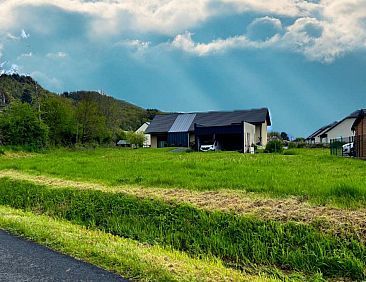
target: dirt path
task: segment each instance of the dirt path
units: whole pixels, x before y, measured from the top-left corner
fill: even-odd
[[[189,203],[197,207],[207,210],[215,210],[229,212],[242,215],[253,215],[262,219],[270,219],[287,222],[292,221],[314,224],[324,231],[339,235],[346,234],[353,234],[361,241],[366,242],[366,209],[351,210],[334,208],[323,206],[315,206],[294,197],[283,199],[278,199],[260,198],[260,196],[234,191],[212,191],[202,192],[179,189],[149,188],[142,187],[108,186],[100,184],[67,180],[46,176],[39,176],[12,170],[4,170],[0,172],[0,178],[5,177],[16,180],[23,180],[32,182],[36,184],[45,185],[55,188],[70,187],[68,188],[99,190],[100,191],[118,193],[124,193],[142,198],[151,198],[158,199],[170,202]]]

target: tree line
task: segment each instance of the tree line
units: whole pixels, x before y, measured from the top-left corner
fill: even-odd
[[[9,102],[0,108],[0,145],[17,145],[35,148],[41,148],[47,146],[72,146],[76,144],[88,145],[107,144],[114,144],[119,140],[126,137],[126,131],[136,130],[142,123],[151,119],[159,111],[154,109],[145,110],[125,102],[120,101],[97,92],[80,91],[76,92],[65,92],[61,95],[57,95],[39,88],[37,93],[37,87],[31,88],[23,85],[21,94],[17,88],[17,97],[12,96],[3,90],[2,96],[6,96]],[[4,87],[0,88],[0,93]]]

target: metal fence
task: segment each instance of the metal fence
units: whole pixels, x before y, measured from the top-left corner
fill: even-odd
[[[344,156],[354,156],[355,154],[354,148],[355,136],[351,136],[347,137],[342,137],[330,140],[330,149],[331,155]],[[347,146],[343,146],[347,144],[350,144]]]

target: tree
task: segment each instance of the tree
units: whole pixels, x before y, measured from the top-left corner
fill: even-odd
[[[47,145],[48,139],[48,127],[41,121],[39,121],[37,113],[32,107],[32,106],[26,103],[15,102],[0,115],[0,129],[1,143],[5,145],[20,145],[32,147],[37,148],[41,148]]]
[[[281,139],[281,134],[279,132],[273,131],[268,133],[268,137],[271,139]]]
[[[287,141],[289,141],[289,137],[287,133],[285,132],[281,132],[280,136],[282,140]]]
[[[63,97],[55,96],[48,96],[42,103],[42,120],[46,123],[49,128],[49,140],[52,145],[70,145],[76,142],[76,122],[75,109],[71,102]]]
[[[33,99],[32,98],[31,92],[27,89],[24,89],[23,92],[22,96],[20,98],[21,101],[25,103],[32,104]]]
[[[278,140],[272,140],[268,142],[264,151],[266,153],[282,153],[283,151],[283,145],[282,141],[277,139]]]
[[[132,131],[128,131],[126,135],[127,140],[132,146],[139,147],[143,147],[143,144],[145,140],[145,136],[144,133],[137,133]]]
[[[105,117],[98,109],[96,102],[90,99],[86,99],[79,102],[77,106],[76,112],[77,122],[77,142],[81,141],[83,143],[97,142],[101,143],[111,137],[106,126],[106,121]]]

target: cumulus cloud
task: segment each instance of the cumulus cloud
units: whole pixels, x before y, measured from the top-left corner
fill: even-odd
[[[193,41],[191,33],[180,34],[172,41],[171,46],[196,55],[205,55],[224,51],[235,48],[280,48],[303,54],[310,60],[319,61],[326,63],[330,63],[340,56],[355,50],[366,50],[366,2],[359,0],[347,0],[339,1],[323,0],[318,3],[309,3],[320,7],[316,17],[306,16],[305,11],[312,11],[312,9],[290,9],[291,14],[304,14],[304,16],[297,17],[293,23],[287,26],[283,26],[279,19],[267,16],[255,19],[252,23],[248,25],[246,35],[240,35],[223,39],[218,39],[208,43],[201,43]],[[240,6],[242,1],[227,1]]]
[[[179,49],[189,53],[201,56],[208,55],[215,53],[223,52],[227,50],[234,49],[245,48],[249,49],[250,48],[254,49],[263,48],[274,46],[280,37],[274,36],[269,39],[265,41],[257,42],[259,41],[253,41],[249,39],[244,35],[232,37],[225,39],[218,39],[208,43],[197,43],[193,41],[192,36],[193,34],[189,32],[185,32],[185,33],[177,35],[171,43],[170,46],[175,49]]]
[[[175,39],[170,43],[171,47],[199,55],[205,55],[220,52],[234,48],[255,48],[280,47],[304,54],[307,58],[324,62],[331,62],[339,56],[358,49],[366,49],[366,2],[362,0],[278,0],[274,1],[262,0],[198,0],[192,1],[170,0],[126,0],[122,1],[110,0],[97,0],[93,1],[77,0],[3,0],[0,5],[0,31],[6,32],[13,29],[19,22],[16,11],[30,7],[54,7],[63,11],[84,15],[89,25],[89,37],[97,39],[101,36],[115,35],[125,31],[143,33],[154,33],[167,35]],[[243,34],[223,39],[218,38],[208,43],[194,42],[191,34],[183,32],[189,30],[193,31],[216,17],[225,17],[246,13],[254,13],[261,16],[249,25],[246,34],[243,26]],[[133,41],[125,43],[138,50],[148,47],[141,42]],[[28,38],[29,34],[22,30],[21,36],[15,36],[8,32],[8,39]],[[286,22],[292,23],[286,26],[279,18],[287,18]]]
[[[280,20],[276,18],[266,16],[266,17],[259,18],[255,19],[252,23],[248,25],[247,30],[247,35],[250,39],[255,40],[263,40],[261,41],[267,40],[276,35],[282,32],[282,24]]]

